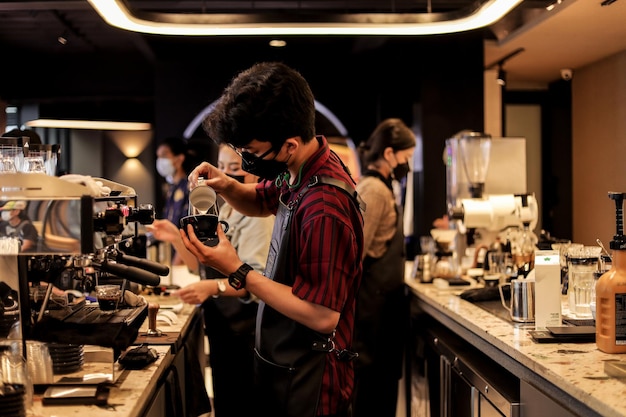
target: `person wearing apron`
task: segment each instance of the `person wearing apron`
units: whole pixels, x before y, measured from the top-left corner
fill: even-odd
[[[368,207],[364,217],[364,247],[363,278],[358,294],[355,326],[354,347],[359,353],[355,365],[356,381],[353,408],[353,417],[372,416],[395,417],[398,392],[398,381],[401,377],[405,337],[409,316],[408,299],[406,295],[404,282],[405,254],[401,204],[397,203],[392,181],[402,181],[408,173],[408,162],[412,157],[416,142],[414,133],[400,119],[386,119],[379,124],[370,137],[359,149],[365,171],[357,186],[357,191]]]
[[[252,294],[259,299],[255,337],[255,392],[240,392],[241,401],[255,401],[259,415],[284,417],[349,417],[354,378],[354,359],[358,354],[351,349],[356,296],[362,273],[363,227],[362,209],[352,177],[337,155],[333,153],[324,137],[315,135],[315,107],[313,95],[307,82],[298,72],[279,62],[258,63],[236,76],[203,122],[203,127],[213,140],[231,145],[241,156],[243,169],[264,179],[257,184],[242,184],[225,175],[208,162],[201,163],[189,176],[190,185],[195,185],[199,176],[237,211],[250,216],[276,215],[265,273],[261,274],[240,260],[222,229],[218,227],[219,243],[212,247],[203,246],[190,228],[180,232],[185,246],[204,264],[226,274],[230,285],[221,296]]]

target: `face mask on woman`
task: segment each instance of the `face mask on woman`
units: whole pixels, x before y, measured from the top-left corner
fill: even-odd
[[[399,164],[394,168],[393,169],[393,174],[395,179],[399,181],[406,177],[410,171],[410,168],[408,163],[402,163],[404,164]]]
[[[157,172],[163,177],[167,179],[172,178],[176,171],[174,166],[172,162],[169,158],[157,158],[156,165]]]
[[[9,221],[11,219],[11,215],[10,211],[5,211],[7,210],[3,211],[2,210],[1,217],[3,221]]]

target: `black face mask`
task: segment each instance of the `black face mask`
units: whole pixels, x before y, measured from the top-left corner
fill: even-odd
[[[245,176],[243,175],[225,174],[228,176],[232,178],[241,183],[244,183],[245,179]]]
[[[402,164],[398,164],[393,170],[393,174],[395,179],[399,181],[406,177],[410,171],[410,168],[408,163],[404,163]]]
[[[287,163],[278,161],[274,159],[268,160],[262,159],[274,150],[271,147],[269,150],[260,156],[256,156],[252,153],[246,152],[241,152],[242,162],[242,170],[266,180],[274,180],[278,175],[287,170]]]

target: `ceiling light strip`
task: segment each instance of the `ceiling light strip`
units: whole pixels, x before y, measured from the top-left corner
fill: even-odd
[[[100,130],[138,131],[150,130],[152,127],[150,123],[136,122],[101,121],[83,120],[42,119],[37,119],[24,123],[28,127],[55,128],[77,129]]]
[[[201,21],[204,15],[194,14],[177,14],[176,22],[157,21],[158,13],[151,14],[155,20],[149,20],[134,15],[123,0],[87,0],[108,24],[130,31],[162,35],[207,36],[278,35],[368,35],[391,36],[428,35],[461,32],[477,29],[495,23],[523,1],[521,0],[489,0],[483,3],[472,13],[463,17],[442,21],[395,23],[347,23],[343,22],[313,23],[273,22],[208,24]]]

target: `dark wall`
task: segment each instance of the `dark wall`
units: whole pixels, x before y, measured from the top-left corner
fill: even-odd
[[[270,50],[267,46],[269,38],[219,38],[187,39],[154,37],[149,40],[155,59],[149,62],[140,56],[106,57],[95,54],[74,59],[45,57],[45,65],[32,65],[19,69],[12,66],[0,82],[0,97],[14,104],[38,103],[42,117],[88,118],[149,121],[154,124],[155,142],[167,136],[180,135],[197,113],[217,98],[234,75],[258,61],[280,60],[298,69],[310,83],[317,100],[330,109],[344,124],[356,144],[366,139],[377,124],[386,117],[400,117],[409,125],[419,122],[424,144],[424,169],[416,200],[416,234],[427,234],[433,220],[445,212],[445,172],[442,156],[445,140],[462,129],[483,130],[483,33],[479,31],[471,33],[423,37],[290,37],[287,48]],[[44,61],[37,57],[30,57],[33,62]]]
[[[540,208],[540,214],[542,221],[542,228],[554,238],[573,240],[572,193],[572,123],[571,82],[560,80],[550,84],[548,89],[544,91],[505,91],[503,99],[507,104],[528,104],[539,105],[541,109],[541,129],[542,177],[541,181],[542,193],[542,204]]]
[[[317,100],[330,109],[345,125],[351,137],[357,144],[368,137],[377,124],[386,117],[400,117],[410,126],[420,118],[424,147],[423,187],[418,190],[417,204],[416,235],[428,234],[433,220],[445,213],[445,169],[442,158],[445,140],[463,129],[483,130],[483,42],[480,33],[422,38],[389,38],[333,39],[331,44],[299,38],[297,48],[305,53],[287,49],[279,52],[265,53],[261,45],[254,42],[242,42],[232,46],[237,53],[232,59],[224,60],[227,51],[220,48],[210,49],[209,65],[201,65],[186,54],[185,58],[175,57],[159,63],[156,73],[155,134],[157,138],[180,133],[185,129],[195,114],[219,97],[223,89],[237,72],[260,60],[280,60],[298,69],[310,83]],[[422,109],[421,114],[415,115],[416,105]],[[199,49],[193,57],[198,57],[205,50]]]

